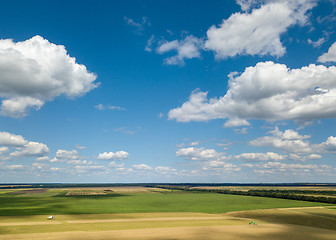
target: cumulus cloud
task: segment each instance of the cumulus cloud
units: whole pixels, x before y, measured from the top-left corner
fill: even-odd
[[[75,58],[68,55],[64,46],[51,43],[40,36],[36,36],[22,42],[14,42],[9,39],[0,39],[0,98],[2,98],[1,115],[12,117],[23,117],[27,115],[30,109],[38,110],[43,106],[46,101],[52,101],[56,96],[64,95],[70,98],[81,96],[97,87],[95,74],[88,72],[85,66],[77,63]]]
[[[27,144],[29,142],[22,137],[23,136],[13,134],[6,132],[0,132],[0,145],[8,146],[21,147]]]
[[[79,153],[75,150],[70,150],[72,151],[60,149],[58,150],[57,150],[55,158],[52,159],[51,162],[67,162],[76,161],[82,159],[82,158]]]
[[[30,156],[38,157],[42,157],[50,153],[49,149],[45,144],[36,142],[30,142],[28,143],[22,147],[18,147],[18,150],[14,152],[10,153],[10,156],[15,157],[32,157]]]
[[[256,146],[269,146],[277,148],[282,150],[288,153],[290,153],[289,158],[293,160],[298,160],[302,161],[320,159],[322,156],[314,153],[336,153],[336,137],[331,136],[324,142],[316,144],[312,144],[307,140],[312,137],[309,135],[301,135],[297,132],[291,129],[288,129],[283,132],[276,127],[273,131],[268,132],[269,136],[260,137],[250,141],[249,144]],[[302,156],[302,154],[311,154],[306,156]]]
[[[329,49],[327,53],[325,53],[318,58],[318,62],[324,63],[329,62],[336,62],[336,42],[334,43],[333,43],[331,47]]]
[[[153,170],[153,169],[152,167],[145,164],[140,164],[138,165],[132,165],[132,167],[134,170],[143,171]]]
[[[299,1],[265,1],[266,4],[257,9],[255,9],[250,13],[236,13],[230,16],[230,18],[222,22],[219,27],[213,26],[207,31],[207,39],[205,43],[205,49],[214,51],[216,59],[223,59],[228,57],[232,57],[243,54],[248,55],[265,55],[269,54],[273,56],[283,56],[286,51],[280,40],[281,34],[285,33],[289,27],[298,24],[304,25],[307,20],[306,12],[317,4],[313,1]],[[246,11],[258,4],[252,4],[252,1],[236,1],[241,5],[242,10]]]
[[[305,156],[300,155],[296,154],[290,154],[289,157],[289,159],[296,161],[301,161],[314,160],[321,159],[322,157],[321,155],[317,154],[312,154]]]
[[[263,174],[272,174],[281,172],[306,173],[325,173],[332,172],[333,168],[327,165],[323,165],[319,166],[314,164],[289,164],[277,162],[269,162],[265,164],[259,164],[255,165],[260,169],[255,171],[256,173]]]
[[[250,126],[250,123],[247,121],[243,119],[242,119],[232,118],[234,119],[229,119],[226,123],[225,122],[223,126],[227,128],[228,127],[233,127],[246,126]]]
[[[129,153],[124,151],[118,151],[114,153],[112,152],[108,152],[100,153],[97,158],[101,160],[124,160],[128,158],[129,157]]]
[[[0,155],[1,159],[6,160],[13,159],[11,158],[38,157],[44,157],[49,154],[50,150],[49,149],[45,144],[37,142],[29,141],[25,139],[21,135],[17,135],[6,132],[0,132],[0,147]],[[10,151],[9,147],[14,148],[15,148],[15,151],[13,152]]]
[[[313,149],[308,141],[304,140],[311,137],[308,135],[301,135],[293,130],[290,129],[283,132],[281,131],[276,127],[274,130],[269,132],[270,136],[266,136],[255,139],[249,142],[251,145],[256,146],[271,146],[280,149],[284,150],[285,152],[292,153],[310,153],[314,150]]]
[[[280,155],[276,153],[272,152],[269,152],[265,153],[244,153],[235,156],[236,159],[250,161],[281,161],[286,159],[288,157],[285,155]]]
[[[271,62],[260,62],[256,66],[246,68],[242,74],[229,74],[229,78],[228,89],[225,95],[219,98],[207,99],[207,92],[193,91],[188,101],[182,104],[182,106],[169,111],[168,118],[182,122],[199,121],[205,121],[213,119],[223,119],[228,118],[230,123],[231,119],[246,119],[281,120],[290,120],[311,121],[322,118],[331,118],[336,117],[336,105],[333,103],[336,96],[336,67],[332,66],[328,67],[314,64],[297,69],[289,69],[283,64],[279,64]]]
[[[176,156],[179,157],[183,157],[190,160],[223,160],[227,158],[224,155],[224,153],[219,153],[217,152],[213,149],[198,148],[194,147],[190,147],[188,148],[183,148],[176,151]]]
[[[172,51],[176,51],[177,55],[167,58],[164,61],[165,64],[170,65],[183,65],[185,64],[184,59],[200,58],[200,50],[202,47],[203,42],[202,40],[197,38],[192,35],[189,35],[182,40],[166,41],[160,43],[156,50],[157,53],[162,54]]]

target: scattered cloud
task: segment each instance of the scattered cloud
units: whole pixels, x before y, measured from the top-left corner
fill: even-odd
[[[51,161],[52,162],[68,162],[80,160],[83,158],[76,150],[71,150],[71,151],[59,149],[56,153],[55,159],[54,157]]]
[[[165,64],[170,65],[178,65],[182,66],[185,65],[185,59],[200,58],[200,49],[202,48],[203,42],[202,40],[197,38],[192,35],[188,35],[190,36],[186,36],[183,40],[176,40],[168,42],[169,41],[164,41],[160,43],[159,44],[156,50],[157,53],[162,54],[172,51],[176,51],[177,55],[167,58],[164,61]]]
[[[282,150],[289,153],[311,153],[313,150],[309,142],[304,140],[310,138],[310,136],[308,135],[301,135],[293,130],[289,129],[282,132],[276,127],[276,128],[268,133],[272,135],[270,136],[266,136],[255,139],[249,142],[251,145],[256,146],[271,146]]]
[[[316,41],[315,42],[310,39],[307,40],[307,42],[315,48],[319,47],[325,42],[325,38],[323,37],[321,38],[320,38]]]
[[[236,13],[230,16],[227,20],[223,20],[219,27],[213,26],[207,31],[207,39],[205,42],[205,49],[214,51],[216,59],[224,59],[228,57],[233,57],[237,55],[269,55],[280,57],[284,55],[286,51],[280,40],[281,35],[286,32],[289,27],[298,24],[304,25],[307,21],[306,13],[317,4],[313,1],[267,1],[267,3],[259,8],[253,9],[251,13]],[[237,1],[244,11],[248,11],[252,7],[257,6],[251,1]]]
[[[1,115],[17,118],[25,117],[31,109],[39,110],[43,106],[46,101],[52,101],[56,96],[64,95],[70,98],[74,98],[84,95],[88,92],[97,87],[98,85],[95,81],[97,77],[95,74],[88,72],[85,66],[77,63],[75,58],[69,56],[64,46],[51,43],[40,36],[36,36],[22,42],[14,42],[10,39],[0,39],[0,98],[2,98]]]
[[[136,131],[134,131],[130,130],[125,127],[121,127],[119,128],[113,129],[114,132],[120,132],[125,134],[132,135],[136,133]]]
[[[277,148],[282,150],[288,153],[291,153],[289,157],[293,160],[302,160],[300,161],[319,159],[322,157],[315,153],[323,153],[336,154],[336,137],[331,136],[324,142],[316,144],[312,144],[306,139],[310,139],[312,137],[309,135],[301,135],[297,132],[291,129],[288,129],[283,132],[276,127],[275,129],[269,132],[270,136],[266,136],[254,139],[249,142],[250,145],[257,146],[269,146]],[[302,156],[302,154],[311,154],[307,156]]]
[[[75,148],[80,149],[86,149],[88,147],[84,146],[82,146],[77,144],[76,143]]]
[[[96,109],[101,111],[106,110],[111,110],[122,111],[126,111],[126,109],[122,107],[118,106],[107,105],[99,104],[95,106]]]
[[[234,119],[229,119],[228,121],[224,123],[223,127],[227,128],[228,127],[233,127],[246,126],[250,126],[250,123],[247,121],[243,119],[233,118]]]
[[[154,42],[154,35],[152,35],[147,41],[146,48],[145,46],[145,51],[150,52],[152,52],[152,46]]]
[[[151,25],[151,24],[150,20],[146,17],[142,17],[141,21],[137,22],[134,20],[125,16],[124,19],[124,20],[128,26],[131,26],[136,34],[142,34],[142,33],[147,26],[150,27]]]
[[[219,98],[207,99],[207,92],[202,92],[198,90],[193,91],[188,101],[182,104],[182,106],[169,111],[168,116],[170,120],[175,119],[180,122],[201,121],[207,121],[213,119],[223,119],[228,118],[230,123],[231,119],[259,119],[272,121],[281,120],[298,120],[302,122],[325,118],[332,118],[336,116],[336,106],[333,100],[336,96],[336,67],[332,66],[328,67],[321,65],[312,64],[308,66],[297,69],[289,69],[283,64],[279,64],[271,62],[260,62],[256,66],[246,68],[242,74],[229,74],[229,78],[228,89],[225,95]]]
[[[312,173],[320,173],[324,174],[328,172],[332,172],[333,168],[327,165],[323,165],[319,166],[314,164],[289,164],[277,162],[269,162],[265,164],[259,164],[255,165],[260,169],[255,170],[255,172],[262,175],[267,174],[273,174],[281,172],[284,173],[288,174],[288,172],[297,173],[305,173],[303,174]]]
[[[28,141],[21,136],[22,135],[17,135],[6,132],[0,132],[0,158],[3,160],[9,160],[14,158],[37,157],[43,157],[49,154],[50,150],[49,149],[45,144],[37,142]],[[8,147],[15,148],[15,150],[13,153]]]
[[[18,147],[22,147],[28,143],[29,142],[22,137],[23,136],[13,134],[6,132],[0,132],[0,145],[9,146]]]
[[[176,151],[176,156],[179,157],[183,157],[190,160],[201,161],[207,160],[205,161],[214,160],[223,160],[227,158],[224,155],[224,153],[219,153],[217,152],[213,149],[198,148],[194,147],[191,147],[187,148],[183,148]]]
[[[332,44],[327,53],[325,53],[318,58],[318,62],[324,63],[329,62],[336,62],[336,42]]]
[[[235,156],[234,158],[239,160],[250,161],[279,161],[286,160],[287,156],[285,155],[280,155],[276,153],[272,152],[268,152],[266,153],[243,153]]]
[[[100,153],[97,158],[101,160],[124,160],[128,158],[129,157],[129,153],[124,151],[118,151],[114,153],[112,152],[108,152]]]
[[[49,149],[45,144],[36,142],[30,142],[25,145],[21,147],[17,147],[17,151],[10,153],[10,156],[13,157],[17,158],[20,157],[42,157],[50,153]]]
[[[135,170],[140,171],[144,171],[153,170],[153,169],[152,167],[145,164],[141,164],[137,165],[132,165],[132,168]]]
[[[243,134],[243,135],[248,133],[248,130],[247,132],[248,128],[237,128],[239,129],[234,129],[234,132],[237,134]]]

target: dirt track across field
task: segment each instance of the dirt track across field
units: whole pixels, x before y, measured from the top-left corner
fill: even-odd
[[[80,231],[49,233],[0,235],[0,240],[24,240],[28,239],[41,240],[54,240],[59,239],[70,240],[87,240],[91,239],[100,240],[110,239],[121,240],[119,239],[128,240],[132,239],[143,240],[147,239],[152,240],[164,239],[167,240],[177,239],[186,240],[223,240],[221,239],[232,240],[240,239],[243,240],[258,240],[262,239],[273,240],[281,240],[285,239],[298,240],[306,239],[305,240],[335,240],[335,231],[325,230],[293,225],[263,224],[264,225],[252,226],[247,225],[241,226],[217,226],[195,227],[187,227],[144,229],[121,230],[92,232]]]

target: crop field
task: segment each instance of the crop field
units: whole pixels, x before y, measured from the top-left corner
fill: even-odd
[[[0,190],[0,239],[164,239],[223,239],[223,235],[227,239],[335,239],[336,233],[336,208],[329,204],[260,197],[229,195],[224,194],[193,192],[188,192],[155,188],[135,187],[110,187],[108,188],[79,188],[57,189],[30,189]],[[55,220],[46,220],[49,215],[55,216]],[[253,220],[256,224],[248,225]]]

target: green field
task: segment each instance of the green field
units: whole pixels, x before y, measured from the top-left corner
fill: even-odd
[[[28,189],[0,190],[0,240],[26,240],[30,239],[39,240],[49,239],[53,240],[60,239],[83,240],[96,239],[100,240],[111,239],[129,240],[133,239],[146,240],[170,239],[201,240],[207,239],[222,240],[224,235],[226,240],[244,239],[242,240],[259,239],[281,240],[285,239],[298,240],[304,239],[308,240],[312,239],[333,240],[336,233],[336,210],[329,204],[272,198],[222,194],[206,192],[193,192],[141,187],[112,187],[110,188]],[[46,220],[49,215],[54,215],[55,220]],[[256,225],[248,225],[252,221],[257,221]]]
[[[184,191],[158,191],[154,189],[146,189],[146,191],[134,191],[120,192],[116,191],[103,193],[103,190],[85,190],[83,195],[78,194],[79,190],[65,190],[29,191],[8,191],[0,192],[0,216],[33,215],[80,214],[131,213],[172,212],[188,212],[211,213],[222,213],[234,211],[261,209],[297,207],[326,206],[328,204],[299,201],[246,196],[228,195],[212,193],[182,192]]]

